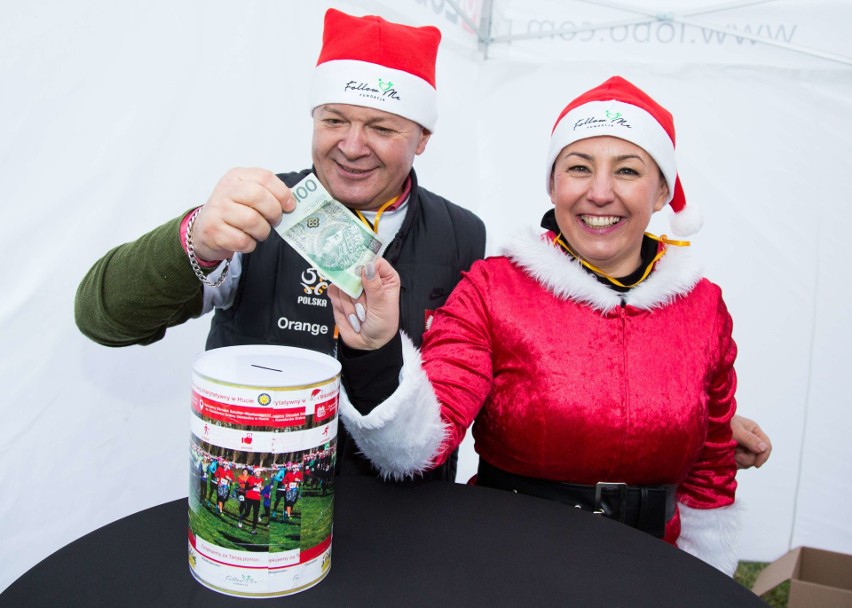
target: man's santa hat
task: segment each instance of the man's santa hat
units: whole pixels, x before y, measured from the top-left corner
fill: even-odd
[[[435,69],[438,46],[441,39],[440,31],[433,26],[413,27],[389,22],[378,16],[355,17],[330,8],[325,15],[322,47],[314,73],[311,102],[312,108],[325,104],[345,104],[370,107],[395,114],[416,122],[431,132],[435,127],[437,120],[437,97],[435,79]]]
[[[692,204],[688,207],[677,172],[675,157],[675,131],[672,115],[644,92],[623,78],[614,76],[602,84],[584,93],[566,106],[557,119],[552,132],[547,160],[546,187],[549,195],[551,188],[551,179],[554,162],[563,148],[579,140],[599,136],[611,136],[626,140],[644,149],[658,165],[668,185],[669,197],[667,201],[675,214],[671,222],[672,231],[679,236],[687,236],[698,231],[702,224],[701,212]]]

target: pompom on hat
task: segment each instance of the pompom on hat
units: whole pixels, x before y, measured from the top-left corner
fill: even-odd
[[[314,73],[311,100],[311,107],[334,103],[364,106],[392,113],[416,122],[431,132],[435,127],[437,120],[437,100],[435,70],[438,48],[441,38],[441,32],[433,26],[413,27],[390,22],[378,16],[355,17],[334,9],[329,9],[325,15],[322,47]]]
[[[671,221],[672,232],[680,236],[687,236],[700,230],[702,223],[701,212],[693,205],[687,206],[683,190],[677,172],[675,157],[675,131],[672,115],[643,91],[620,76],[613,76],[609,80],[579,96],[565,107],[557,119],[552,131],[547,159],[546,188],[550,195],[552,170],[556,159],[563,148],[579,140],[600,136],[609,136],[621,138],[643,148],[657,163],[668,185],[669,197],[668,202],[675,214]]]

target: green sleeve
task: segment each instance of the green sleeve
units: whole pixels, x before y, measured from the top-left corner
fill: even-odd
[[[75,300],[75,320],[80,331],[94,341],[106,346],[125,346],[133,344],[150,344],[163,338],[167,329],[200,315],[202,310],[202,284],[195,275],[180,242],[179,233],[183,215],[151,231],[135,241],[121,245],[111,250],[90,269],[78,287]]]

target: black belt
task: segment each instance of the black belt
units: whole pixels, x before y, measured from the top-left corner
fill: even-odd
[[[616,520],[660,538],[664,537],[666,522],[674,515],[676,504],[676,485],[650,486],[633,486],[617,482],[599,482],[594,485],[571,484],[512,474],[491,465],[480,458],[476,481],[477,485],[513,491],[560,502]]]

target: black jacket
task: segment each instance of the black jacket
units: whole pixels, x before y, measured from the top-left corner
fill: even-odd
[[[305,348],[335,356],[337,351],[331,303],[325,293],[327,287],[304,259],[273,231],[268,239],[259,243],[254,252],[242,256],[242,273],[233,305],[227,309],[216,309],[207,342],[207,349],[244,344],[275,344]],[[402,227],[386,249],[384,256],[399,273],[401,282],[400,308],[402,329],[419,347],[429,314],[442,305],[465,271],[477,260],[484,256],[485,230],[483,222],[472,213],[418,186],[416,175],[411,171],[412,184],[407,211]],[[338,435],[337,468],[339,474],[376,474],[367,461],[356,453],[356,447],[341,423]],[[454,480],[457,460],[455,455],[447,464],[426,475],[431,479]],[[310,170],[297,173],[279,174],[279,178],[289,186],[297,184]]]

